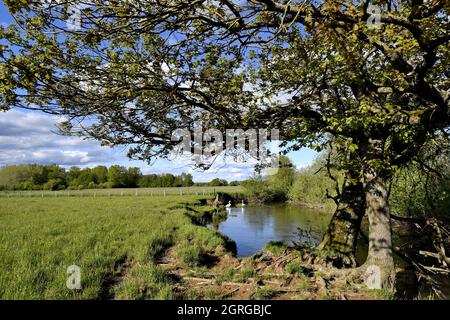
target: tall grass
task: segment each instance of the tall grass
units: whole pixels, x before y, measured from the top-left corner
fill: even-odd
[[[243,188],[239,186],[218,186],[214,187],[208,186],[194,186],[190,187],[144,188],[121,188],[99,189],[67,190],[52,191],[46,190],[22,191],[0,191],[0,197],[56,197],[103,197],[126,196],[144,196],[153,197],[174,195],[187,196],[211,196],[218,192],[237,193],[243,192]]]
[[[173,298],[171,282],[153,262],[171,245],[190,246],[207,252],[223,242],[222,238],[212,230],[194,225],[186,214],[185,206],[198,204],[199,197],[195,196],[138,197],[132,196],[123,197],[83,198],[74,197],[66,198],[25,198],[13,197],[0,199],[0,299],[98,299],[107,293],[116,292],[116,298]],[[74,264],[81,268],[81,290],[71,290],[66,287],[67,268]]]

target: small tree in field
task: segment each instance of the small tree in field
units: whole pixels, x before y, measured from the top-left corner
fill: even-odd
[[[396,168],[403,166],[438,132],[447,138],[450,121],[448,99],[448,2],[444,0],[379,1],[283,0],[204,0],[92,1],[88,3],[47,1],[45,6],[34,1],[7,0],[7,4],[18,25],[0,29],[0,82],[0,109],[19,107],[66,115],[69,120],[63,128],[68,132],[90,136],[110,145],[130,144],[130,156],[141,159],[167,155],[172,145],[171,134],[176,128],[192,128],[199,119],[205,127],[228,128],[275,127],[281,129],[290,149],[306,145],[319,150],[331,141],[347,181],[336,199],[339,203],[323,245],[344,253],[353,254],[361,217],[367,213],[370,225],[368,258],[364,269],[377,270],[380,286],[391,286],[394,272],[387,184]],[[77,21],[66,28],[67,9],[79,4],[78,15],[68,17]]]

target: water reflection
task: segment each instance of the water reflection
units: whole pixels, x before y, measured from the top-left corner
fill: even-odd
[[[250,206],[234,208],[227,208],[227,216],[225,220],[214,220],[210,226],[228,236],[236,242],[237,248],[237,255],[241,257],[249,256],[260,250],[266,243],[272,240],[283,240],[287,242],[298,241],[312,243],[317,243],[321,238],[326,229],[331,218],[330,215],[314,210],[306,208],[283,205],[268,205],[266,206]],[[308,239],[301,239],[297,227],[309,231],[302,235]]]

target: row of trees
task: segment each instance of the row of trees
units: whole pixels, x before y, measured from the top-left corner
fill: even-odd
[[[6,166],[0,169],[0,190],[50,190],[77,189],[110,188],[160,187],[186,187],[195,185],[216,186],[229,185],[226,180],[216,178],[209,182],[194,184],[192,175],[184,172],[180,175],[174,175],[169,173],[161,174],[150,174],[146,175],[142,174],[139,168],[135,167],[128,168],[118,165],[114,165],[108,168],[105,166],[97,166],[93,168],[81,168],[74,166],[67,170],[57,165],[24,164],[26,165],[20,165]],[[229,184],[235,185],[238,183],[234,182]]]
[[[139,182],[139,187],[179,187],[190,186],[194,185],[192,178],[192,175],[184,173],[178,176],[173,175],[168,173],[160,175],[154,174],[146,175],[141,178]]]

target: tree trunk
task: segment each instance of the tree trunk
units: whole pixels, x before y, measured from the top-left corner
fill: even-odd
[[[356,172],[347,172],[346,177],[349,182],[343,189],[336,209],[328,227],[328,229],[317,249],[324,250],[329,250],[343,255],[348,258],[344,261],[344,265],[351,266],[356,266],[355,254],[358,236],[361,225],[361,221],[365,213],[365,201],[363,185]]]
[[[395,277],[395,271],[393,258],[391,229],[390,210],[386,185],[389,175],[382,172],[369,168],[364,171],[364,182],[366,197],[367,212],[369,221],[369,243],[368,256],[363,268],[365,271],[365,281],[368,287],[372,289],[393,288]]]

